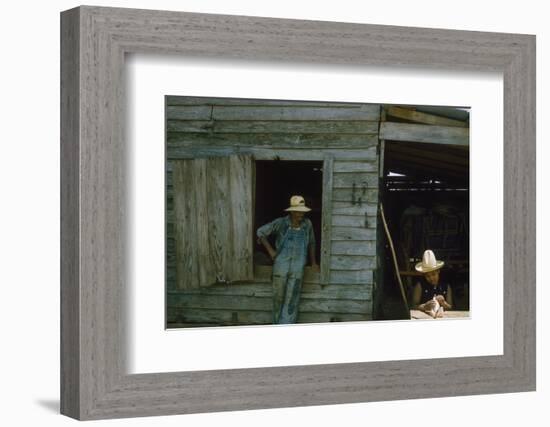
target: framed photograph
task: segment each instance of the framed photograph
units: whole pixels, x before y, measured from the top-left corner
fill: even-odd
[[[83,6],[61,13],[61,258],[61,413],[82,420],[528,391],[535,389],[535,36],[493,33]]]
[[[469,318],[469,107],[422,106],[201,97],[167,96],[165,110],[166,145],[165,152],[165,247],[167,328],[204,327],[432,318]]]

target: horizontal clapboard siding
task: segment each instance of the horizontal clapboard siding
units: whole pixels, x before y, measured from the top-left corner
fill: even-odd
[[[248,100],[215,98],[196,98],[168,97],[166,101],[166,116],[168,120],[177,119],[192,120],[199,116],[205,119],[246,121],[263,120],[324,120],[328,121],[343,120],[379,121],[381,108],[378,104],[336,103],[328,103],[308,101]]]
[[[338,173],[347,172],[349,173],[354,172],[378,172],[378,164],[375,162],[364,161],[360,162],[348,161],[336,161],[334,167],[334,172]]]
[[[313,283],[304,283],[302,287],[302,296],[306,299],[325,299],[356,300],[360,301],[367,300],[371,300],[371,290],[365,287],[354,285],[339,284],[335,285],[321,285]],[[272,290],[270,282],[243,282],[229,285],[216,285],[211,287],[198,289],[186,290],[186,295],[225,296],[229,296],[264,297],[271,298],[272,294]],[[175,292],[170,292],[169,295],[181,296],[181,293]]]
[[[232,324],[271,323],[272,292],[270,283],[244,283],[227,286],[218,285],[208,288],[168,293],[168,322],[194,322]],[[372,310],[372,297],[370,288],[360,285],[326,285],[304,284],[301,296],[299,322],[304,323],[317,322],[369,320]]]
[[[202,308],[196,309],[191,308],[169,307],[167,311],[168,322],[174,327],[183,326],[187,327],[192,326],[244,325],[257,324],[272,324],[272,316],[270,312],[266,311],[259,311],[241,310],[234,312],[227,310],[206,309]],[[371,314],[341,313],[315,313],[299,312],[297,323],[349,322],[371,320]]]
[[[168,293],[167,315],[169,323],[178,324],[225,325],[268,324],[272,321],[271,266],[255,266],[253,282],[237,282],[197,289],[177,290],[174,249],[173,178],[171,160],[207,157],[221,157],[237,154],[252,154],[256,160],[323,160],[328,156],[333,157],[332,192],[329,200],[330,212],[326,217],[330,224],[329,255],[325,258],[329,266],[327,283],[320,284],[319,274],[306,267],[300,305],[299,323],[370,320],[372,316],[373,271],[376,265],[376,240],[378,197],[378,157],[380,106],[349,103],[329,103],[304,101],[250,100],[190,97],[167,97],[166,190],[166,274]]]
[[[241,310],[270,311],[273,305],[271,294],[266,294],[266,296],[252,296],[240,295],[236,296],[224,294],[220,295],[194,294],[173,293],[168,295],[173,305],[182,308],[196,308],[207,307],[213,309],[223,309],[235,311]],[[369,311],[370,300],[353,300],[329,298],[313,299],[306,297],[307,293],[303,293],[300,302],[300,311],[305,312],[340,313],[351,313],[362,314]]]
[[[339,173],[335,172],[333,178],[334,184],[334,188],[353,188],[355,187],[358,192],[362,191],[362,189],[373,188],[378,188],[378,178],[377,174],[373,173]]]
[[[274,134],[268,133],[204,133],[168,132],[168,149],[171,157],[180,152],[184,153],[195,146],[206,147],[231,147],[236,145],[240,147],[279,148],[322,149],[329,147],[334,147],[365,149],[376,146],[378,142],[378,134],[369,135],[312,133],[278,133]],[[363,167],[362,171],[369,171],[372,167],[371,165]]]
[[[377,147],[370,147],[362,149],[348,149],[340,148],[336,145],[327,144],[328,148],[303,147],[292,144],[288,144],[283,147],[281,142],[281,148],[254,146],[248,144],[243,144],[239,146],[233,145],[208,146],[200,145],[189,147],[167,147],[167,154],[169,159],[184,159],[202,157],[208,157],[225,156],[237,154],[251,154],[258,160],[315,160],[322,161],[327,154],[341,159],[373,161],[377,158]],[[316,148],[311,150],[303,148]]]
[[[378,123],[374,122],[350,121],[267,121],[264,120],[243,122],[239,121],[193,121],[169,120],[167,123],[167,132],[174,132],[220,133],[243,133],[247,134],[256,133],[287,134],[291,133],[306,134],[343,134],[347,133],[358,134],[376,135],[378,131]]]
[[[358,103],[330,102],[315,101],[293,100],[252,99],[205,97],[191,96],[187,97],[177,96],[166,96],[166,106],[234,106],[238,107],[253,106],[277,106],[300,107],[318,107],[343,108],[352,108],[350,107],[360,108],[363,104]],[[377,103],[371,105],[378,107]]]
[[[420,142],[427,143],[469,146],[469,128],[465,127],[443,126],[437,126],[418,124],[384,122],[381,124],[380,133],[380,138],[385,140],[398,141]]]

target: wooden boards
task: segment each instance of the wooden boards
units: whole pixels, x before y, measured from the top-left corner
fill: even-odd
[[[189,289],[211,285],[216,282],[252,279],[252,242],[250,238],[252,231],[252,158],[248,156],[229,156],[206,159],[181,160],[173,162],[173,181],[175,256],[178,289]]]
[[[376,204],[378,197],[378,131],[381,107],[375,104],[363,104],[215,98],[166,97],[167,139],[167,216],[169,245],[179,245],[172,237],[177,228],[172,222],[178,219],[170,210],[177,207],[174,169],[172,163],[189,160],[206,159],[219,171],[227,169],[224,158],[245,154],[252,156],[256,160],[323,160],[323,186],[320,272],[315,274],[306,270],[305,283],[315,282],[329,286],[342,286],[353,285],[360,295],[360,289],[371,291],[375,256],[374,245],[376,237]],[[221,213],[222,207],[233,202],[232,211],[243,212],[248,204],[238,192],[245,177],[222,174],[202,189],[207,195],[206,205]],[[225,235],[226,247],[222,246],[221,238],[215,231],[208,236],[209,246],[217,249],[212,259],[217,271],[227,271],[230,267],[222,262],[229,257],[234,265],[239,263],[234,256],[245,242],[233,242],[231,233]],[[208,230],[216,223],[223,230],[228,228],[239,229],[238,236],[253,235],[253,231],[241,222],[233,223],[231,218],[224,216],[209,222]],[[168,254],[167,275],[169,289],[183,291],[182,296],[194,292],[193,287],[174,286],[176,274],[174,264],[182,260]],[[254,282],[270,282],[270,267],[257,268],[253,276]],[[232,284],[224,288],[229,296]],[[370,313],[371,309],[364,308],[364,313]]]
[[[380,139],[395,141],[405,141],[429,143],[469,146],[469,128],[442,126],[437,126],[418,124],[397,123],[389,122],[382,122],[380,125]]]
[[[328,283],[330,279],[330,268],[331,246],[332,224],[331,220],[332,208],[333,176],[334,158],[332,155],[326,155],[323,166],[323,184],[322,207],[322,231],[320,269],[320,283]]]
[[[427,113],[414,110],[414,109],[395,106],[388,106],[385,110],[387,116],[419,123],[440,126],[463,127],[468,127],[468,122],[449,118]]]

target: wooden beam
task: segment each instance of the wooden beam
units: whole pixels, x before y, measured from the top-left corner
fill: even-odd
[[[349,102],[345,103],[309,101],[289,100],[258,99],[244,98],[224,98],[208,97],[170,96],[166,96],[166,105],[171,106],[202,106],[200,105],[211,106],[215,105],[224,106],[259,106],[296,107],[300,106],[307,107],[351,108],[359,108],[367,104]],[[369,104],[378,106],[380,104]]]
[[[322,217],[322,230],[320,262],[320,283],[328,283],[330,280],[330,267],[331,245],[332,223],[331,217],[332,213],[333,185],[333,179],[334,157],[331,155],[326,155],[324,159],[323,170]]]
[[[168,132],[167,137],[167,150],[186,149],[227,146],[252,147],[291,149],[295,148],[308,149],[337,148],[361,148],[376,147],[378,143],[378,135],[352,134],[330,134],[308,133],[304,134],[258,133],[222,133]]]
[[[165,123],[167,132],[215,133],[237,133],[241,134],[254,133],[299,133],[336,134],[340,133],[359,134],[377,134],[378,130],[378,121],[346,120],[337,121],[323,120],[312,120],[308,121],[290,120],[269,120],[247,121],[225,120],[221,121],[217,120],[169,120]]]
[[[229,146],[209,147],[177,148],[171,149],[169,145],[167,148],[167,156],[169,160],[186,159],[190,159],[202,157],[226,156],[234,154],[252,154],[256,160],[302,160],[307,161],[318,160],[322,161],[327,153],[333,155],[335,159],[342,160],[362,160],[371,161],[377,159],[377,153],[376,146],[362,149],[330,148],[324,149],[306,150],[299,148],[294,148],[276,149],[250,146],[250,147]]]
[[[459,120],[447,118],[435,115],[417,111],[407,108],[393,106],[386,108],[387,115],[390,116],[419,123],[441,126],[462,127],[468,127],[468,123]]]
[[[334,108],[330,106],[323,106],[319,107],[306,105],[307,106],[267,106],[263,105],[245,106],[214,106],[212,118],[215,120],[282,120],[331,120],[353,120],[378,121],[380,117],[380,109],[378,104],[368,104],[366,105]]]
[[[398,123],[386,122],[380,122],[380,139],[395,141],[404,141],[428,143],[469,146],[469,129],[456,127]]]
[[[445,162],[445,161],[422,157],[406,153],[396,152],[392,151],[391,154],[387,153],[388,161],[391,165],[392,161],[405,163],[413,167],[420,165],[432,170],[435,172],[440,170],[466,174],[468,173],[469,169],[468,164],[460,165]]]
[[[446,163],[457,165],[463,167],[468,167],[469,161],[468,152],[463,152],[458,155],[454,153],[449,153],[445,150],[431,150],[432,146],[426,146],[426,144],[420,144],[426,148],[422,149],[416,147],[418,146],[411,147],[411,143],[398,142],[393,144],[386,144],[386,150],[387,156],[391,158],[394,153],[400,153],[404,155],[408,155],[438,161],[442,161]]]

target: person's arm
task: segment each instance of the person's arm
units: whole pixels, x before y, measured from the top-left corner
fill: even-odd
[[[317,268],[319,267],[317,263],[316,258],[315,249],[316,249],[314,245],[309,245],[309,254],[310,262],[312,267]]]
[[[314,233],[314,230],[311,222],[308,218],[309,237],[308,246],[308,251],[309,255],[310,263],[313,269],[317,270],[319,269],[319,265],[317,264],[316,257],[316,241]]]
[[[268,238],[262,237],[259,238],[261,244],[265,247],[272,260],[275,258],[276,254],[276,252],[271,245],[267,239]]]
[[[420,306],[421,292],[421,286],[419,282],[417,282],[413,290],[412,300],[412,304],[411,304],[414,309],[418,309],[421,310]]]
[[[446,310],[451,310],[453,307],[453,299],[452,290],[450,285],[448,285],[447,297],[446,298],[441,295],[440,294],[437,298],[441,306]]]
[[[279,217],[271,222],[264,225],[258,228],[257,232],[258,242],[263,245],[273,261],[274,257],[275,259],[276,254],[275,250],[270,243],[267,238],[270,235],[274,232],[280,220]]]

